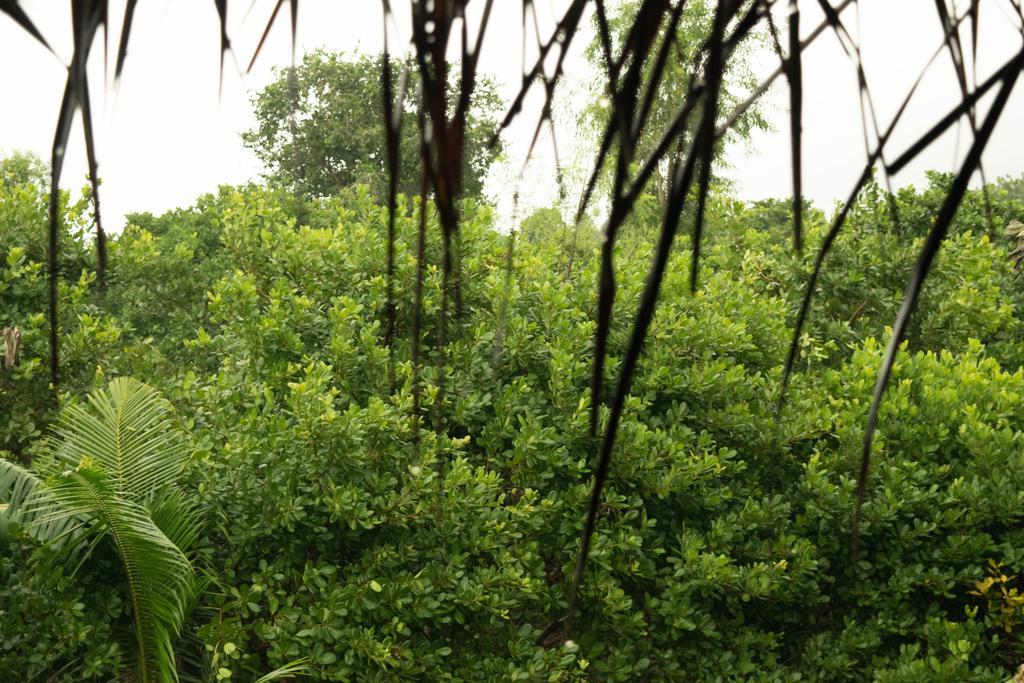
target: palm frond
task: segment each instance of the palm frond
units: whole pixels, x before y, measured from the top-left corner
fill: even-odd
[[[272,681],[284,680],[293,678],[297,674],[304,674],[310,670],[307,658],[300,658],[284,665],[256,679],[255,683],[269,683]]]
[[[194,501],[176,488],[165,488],[158,492],[156,496],[145,504],[154,525],[176,546],[186,554],[195,546],[201,528],[199,510]]]
[[[185,463],[185,442],[173,427],[168,404],[152,387],[131,378],[118,378],[111,382],[107,390],[94,392],[85,403],[68,407],[54,429],[55,439],[48,444],[57,459],[69,467],[77,467],[86,457],[95,462],[110,478],[121,497],[137,501],[143,500],[176,480]]]
[[[266,25],[256,48],[247,68],[246,73],[251,73],[257,59],[260,54],[271,29],[275,23],[281,8],[285,0],[278,0]],[[294,65],[296,39],[298,7],[298,0],[289,0],[291,20],[292,52],[292,61]]]
[[[24,504],[38,491],[41,481],[36,475],[29,470],[7,460],[0,459],[0,502],[0,527],[0,540],[7,540],[11,524],[22,524],[24,520]]]
[[[11,461],[0,459],[0,500],[4,501],[4,507],[1,514],[8,519],[12,520],[21,515],[24,504],[38,489],[42,482],[33,472]]]
[[[793,196],[794,246],[799,253],[803,250],[803,202],[802,179],[802,126],[803,90],[802,65],[799,34],[800,15],[796,0],[790,0],[789,30],[790,48],[787,62],[790,93],[790,113]]]
[[[0,459],[0,540],[7,538],[11,528],[15,526],[25,529],[30,536],[40,543],[48,543],[58,547],[71,535],[82,528],[84,520],[70,518],[41,524],[35,513],[37,504],[47,496],[43,478],[29,469],[8,460]]]
[[[170,420],[168,405],[153,388],[132,379],[114,379],[106,390],[94,392],[86,403],[66,408],[34,471],[0,459],[0,529],[18,522],[38,541],[50,543],[65,557],[78,561],[99,541],[108,537],[114,542],[123,567],[131,600],[141,682],[177,680],[173,646],[201,588],[186,553],[196,542],[200,527],[197,509],[174,485],[185,461],[185,444]],[[77,533],[86,528],[94,534]]]
[[[133,610],[135,639],[138,650],[139,677],[142,682],[177,680],[173,644],[186,618],[194,589],[194,571],[187,557],[156,524],[144,506],[120,496],[114,479],[98,466],[83,466],[47,481],[48,495],[34,500],[33,505],[39,507],[37,524],[58,523],[70,519],[92,518],[111,535],[123,564]]]
[[[115,80],[120,79],[127,53],[129,38],[134,18],[134,14],[138,0],[126,0],[124,15],[115,67]]]
[[[41,34],[38,29],[21,7],[18,0],[0,0],[0,12],[6,14],[27,32],[49,50],[53,54],[53,49]]]
[[[227,0],[214,0],[215,5],[218,16],[220,40],[220,83],[219,88],[222,92],[223,86],[224,63],[226,54],[231,50],[231,43],[227,31]]]
[[[401,172],[400,161],[400,144],[404,112],[402,104],[405,97],[408,78],[408,64],[403,67],[397,91],[393,83],[388,24],[392,16],[389,1],[383,0],[383,23],[384,49],[381,64],[381,81],[383,106],[386,160],[388,171],[388,191],[387,264],[386,268],[385,343],[390,353],[394,340],[397,311],[394,291],[395,269],[395,244],[396,240],[395,225],[397,209],[398,180]],[[394,386],[394,362],[392,358],[389,362],[389,386]]]

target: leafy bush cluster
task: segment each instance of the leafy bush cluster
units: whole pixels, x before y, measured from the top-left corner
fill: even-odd
[[[441,291],[439,228],[430,220],[421,345],[424,383],[419,420],[412,419],[412,320],[416,215],[398,220],[398,332],[391,350],[384,344],[386,213],[364,189],[309,203],[260,187],[229,188],[162,217],[137,216],[111,246],[110,290],[100,296],[85,263],[69,260],[63,291],[70,402],[116,375],[133,375],[160,389],[191,438],[191,454],[181,480],[204,518],[194,562],[209,582],[176,646],[182,678],[242,681],[305,656],[313,680],[525,680],[1002,681],[1023,659],[1024,392],[1022,291],[1002,228],[1024,212],[1020,198],[994,188],[991,226],[979,192],[970,194],[942,253],[883,405],[868,496],[855,537],[852,510],[861,434],[884,339],[919,241],[948,178],[935,175],[925,191],[901,190],[894,222],[886,195],[873,186],[862,196],[822,278],[788,400],[777,412],[781,369],[813,250],[828,229],[825,213],[807,208],[808,254],[793,255],[787,241],[788,203],[744,204],[721,194],[713,201],[700,289],[690,296],[686,240],[678,246],[623,421],[582,594],[583,611],[574,643],[557,638],[589,490],[589,349],[593,339],[597,239],[567,230],[553,213],[529,222],[529,239],[517,240],[506,290],[507,238],[494,231],[488,206],[463,206],[461,319],[449,317],[446,349],[437,348]],[[0,566],[0,674],[57,681],[114,679],[132,669],[131,610],[115,557],[99,551],[74,574],[13,527]],[[42,190],[19,184],[0,196],[1,311],[26,331],[22,362],[2,382],[0,442],[14,460],[30,460],[40,432],[53,417],[42,369],[45,348],[39,231],[21,228],[43,220]],[[651,251],[650,231],[628,224],[616,254],[621,276],[611,336],[610,378],[614,376]],[[66,244],[87,256],[69,204]]]

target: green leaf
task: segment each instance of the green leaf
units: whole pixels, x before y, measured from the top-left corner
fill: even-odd
[[[177,679],[173,645],[193,604],[198,585],[190,562],[183,552],[197,537],[198,525],[192,506],[172,487],[184,461],[184,444],[170,424],[167,405],[151,387],[131,379],[114,379],[106,390],[94,392],[86,405],[76,405],[64,411],[33,472],[7,461],[0,461],[0,499],[8,503],[0,513],[0,524],[15,520],[27,525],[31,535],[61,551],[70,560],[91,549],[102,536],[110,536],[121,560],[132,608],[139,679],[144,682]],[[79,533],[85,529],[97,529],[102,535]]]
[[[91,394],[86,405],[73,405],[65,410],[54,430],[58,441],[49,443],[57,459],[74,468],[85,458],[92,458],[110,476],[119,496],[137,501],[149,497],[158,489],[174,482],[181,473],[186,459],[186,443],[173,427],[169,405],[152,387],[129,378],[113,379],[106,391],[98,391]]]

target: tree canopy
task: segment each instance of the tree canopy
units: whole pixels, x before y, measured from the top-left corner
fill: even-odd
[[[677,18],[659,25],[656,42],[664,42],[667,32],[672,31],[674,38],[663,59],[656,49],[645,55],[639,74],[642,93],[652,92],[648,119],[633,149],[632,158],[638,162],[650,158],[654,153],[660,138],[670,126],[678,110],[691,88],[694,71],[711,30],[714,13],[709,0],[689,0],[681,5]],[[585,51],[585,56],[595,76],[590,85],[589,100],[584,109],[584,120],[598,139],[603,135],[615,110],[608,88],[609,58],[614,62],[621,53],[640,8],[640,0],[620,0],[610,6],[603,27],[598,14],[594,15],[594,34]],[[722,111],[729,111],[740,103],[758,84],[752,66],[757,49],[765,46],[767,37],[758,33],[737,48],[728,63],[720,95]],[[744,142],[756,130],[767,130],[770,126],[763,101],[758,100],[739,117],[726,136],[727,142]],[[669,165],[681,159],[687,142],[693,139],[695,122],[656,169],[650,191],[663,204],[666,199]],[[725,144],[718,144],[716,163],[721,164]],[[608,183],[614,167],[605,168],[604,182]],[[619,68],[620,79],[626,78],[626,68]],[[621,142],[613,136],[612,147],[617,147]]]
[[[0,156],[0,185],[6,188],[17,186],[31,186],[35,188],[42,189],[48,186],[49,169],[46,164],[36,155],[30,152],[13,151],[11,154]]]
[[[316,197],[332,195],[353,184],[367,184],[378,198],[386,195],[388,172],[384,149],[385,125],[381,111],[384,94],[381,84],[382,56],[332,53],[321,49],[307,53],[296,67],[277,70],[278,78],[251,99],[257,125],[243,134],[243,141],[266,165],[269,180],[299,194]],[[484,78],[477,84],[467,119],[464,162],[464,196],[479,198],[489,165],[500,155],[501,145],[487,145],[497,126],[497,116],[502,105],[494,81]],[[402,101],[406,121],[401,134],[399,192],[411,197],[419,193],[420,142],[416,119],[419,103],[415,88],[409,86]],[[392,68],[397,83],[402,64],[395,62]],[[410,61],[404,68],[416,69],[416,65]]]

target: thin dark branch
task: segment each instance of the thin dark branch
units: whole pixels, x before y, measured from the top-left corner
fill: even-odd
[[[1019,67],[1005,75],[1002,84],[958,174],[948,192],[941,208],[921,250],[907,286],[904,298],[896,318],[877,378],[868,415],[864,436],[860,467],[858,477],[854,518],[854,538],[856,542],[860,510],[866,495],[866,488],[874,436],[877,428],[880,405],[911,315],[914,310],[923,285],[934,259],[941,247],[974,173],[978,170],[982,154],[1000,117],[1020,74]]]

